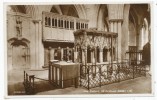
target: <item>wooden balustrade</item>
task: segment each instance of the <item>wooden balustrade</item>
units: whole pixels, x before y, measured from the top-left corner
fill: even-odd
[[[58,14],[50,12],[43,12],[43,25],[44,27],[57,28],[61,28],[70,30],[83,29],[87,29],[88,27],[88,20],[84,19],[82,19],[75,17],[63,15]]]

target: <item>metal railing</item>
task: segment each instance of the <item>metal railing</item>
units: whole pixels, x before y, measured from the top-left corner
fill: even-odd
[[[34,94],[35,93],[34,80],[35,79],[34,75],[28,75],[24,70],[24,80],[23,85],[24,83],[25,93],[28,94]]]
[[[38,80],[45,81],[49,82],[49,80],[44,79],[36,77],[34,76],[36,75],[28,75],[28,72],[27,74],[25,70],[24,72],[24,80],[23,84],[25,89],[25,93],[28,95],[34,94],[38,91],[36,91],[38,87],[37,86],[36,84],[35,86],[35,79]]]
[[[69,87],[69,84],[74,85],[76,89],[79,85],[88,89],[90,89],[96,87],[100,87],[104,85],[115,83],[127,80],[132,79],[143,76],[146,76],[146,68],[142,61],[139,61],[138,63],[134,61],[129,62],[129,61],[125,62],[118,63],[99,64],[95,64],[97,65],[91,64],[83,65],[82,63],[80,66],[80,74],[79,76],[68,79],[60,80],[61,79],[56,79],[55,81],[50,79],[48,80],[43,79],[35,77],[35,75],[28,75],[24,70],[24,82],[23,82],[25,89],[26,94],[35,94],[35,79],[39,79],[40,80],[49,82],[52,85],[56,88],[60,88]]]
[[[107,64],[103,64],[91,65],[93,64],[81,65],[80,68],[80,85],[88,89],[90,89],[96,87],[101,87],[101,86],[113,83],[120,82],[125,80],[132,79],[142,76],[146,76],[146,69],[142,62],[138,63],[140,64],[134,63],[127,61],[128,62],[114,63]]]

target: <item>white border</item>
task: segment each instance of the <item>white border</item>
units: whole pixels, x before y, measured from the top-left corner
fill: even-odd
[[[4,52],[4,55],[0,57],[4,57],[1,59],[2,64],[1,68],[2,66],[5,67],[5,71],[2,69],[4,72],[2,72],[3,75],[1,75],[2,77],[4,74],[3,73],[5,73],[5,75],[3,78],[5,77],[5,94],[2,96],[5,96],[7,98],[20,98],[18,99],[27,98],[34,98],[38,97],[38,98],[61,97],[67,97],[65,98],[73,97],[71,98],[78,97],[89,97],[93,98],[98,97],[106,97],[110,98],[114,97],[114,99],[118,97],[133,97],[131,96],[138,97],[140,96],[144,97],[156,95],[155,92],[157,91],[154,91],[156,86],[153,85],[154,81],[156,85],[156,81],[154,79],[156,75],[157,74],[153,74],[157,71],[155,71],[156,60],[154,63],[154,61],[156,57],[156,53],[153,51],[156,51],[156,46],[154,46],[154,43],[157,43],[157,42],[153,42],[156,41],[155,37],[157,37],[155,33],[156,32],[155,28],[157,28],[156,23],[155,16],[156,12],[155,8],[156,4],[155,0],[134,0],[136,1],[126,0],[120,1],[118,0],[117,2],[106,0],[99,0],[99,3],[97,0],[93,0],[91,3],[91,0],[83,0],[75,1],[77,0],[56,1],[58,2],[54,1],[52,3],[52,0],[42,1],[41,0],[36,3],[31,0],[27,0],[27,3],[26,1],[22,2],[21,0],[14,0],[14,2],[10,0],[4,0],[6,1],[2,3],[13,4],[23,4],[21,3],[28,4],[34,4],[47,5],[51,3],[56,4],[69,4],[67,3],[74,4],[102,4],[111,4],[126,3],[127,1],[128,5],[130,3],[151,3],[151,33],[154,33],[151,36],[151,42],[152,46],[151,47],[152,53],[151,58],[152,58],[151,62],[152,70],[152,89],[153,93],[152,95],[148,94],[144,94],[140,95],[136,94],[118,94],[96,95],[44,95],[22,96],[7,96],[6,93],[7,92],[6,89],[7,81],[6,83],[7,75],[7,69],[4,65],[7,65],[7,60],[6,60],[7,55],[6,50],[7,50],[6,46],[6,42],[4,45],[3,41],[6,41],[6,23],[5,24],[6,17],[5,19],[6,12],[1,12],[5,15],[1,17],[4,17],[3,21],[0,21],[4,23],[3,25],[4,25],[3,29],[2,29],[4,33],[0,37],[0,41],[2,44],[0,47],[4,49],[0,51],[3,55]],[[4,61],[6,63],[4,64],[3,63]],[[3,11],[2,9],[1,11]],[[2,84],[1,86],[3,86]]]

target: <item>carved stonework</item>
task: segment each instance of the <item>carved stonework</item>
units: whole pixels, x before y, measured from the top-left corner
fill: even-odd
[[[16,20],[16,24],[17,36],[18,39],[22,37],[22,22],[20,17],[17,17]]]

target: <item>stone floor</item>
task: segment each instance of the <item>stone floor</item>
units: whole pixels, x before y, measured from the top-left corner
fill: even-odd
[[[141,77],[129,80],[111,84],[100,87],[93,88],[89,91],[83,87],[77,87],[79,88],[71,87],[70,87],[62,89],[57,89],[48,83],[48,81],[45,81],[35,80],[35,84],[37,88],[36,91],[36,95],[58,95],[75,94],[147,94],[151,93],[151,75],[147,74],[147,76],[145,77]],[[22,81],[23,83],[23,70],[14,70],[12,71],[8,71],[8,95],[25,95],[25,92],[24,87]],[[35,71],[30,71],[27,73],[31,74],[35,74],[36,77],[42,78],[47,80],[48,78],[48,70],[33,70]]]
[[[71,87],[63,89],[58,89],[46,91],[38,93],[36,94],[39,95],[50,95],[55,94],[53,95],[62,94],[62,95],[69,94],[147,94],[151,93],[151,77],[141,77],[139,78],[133,79],[131,80],[123,81],[119,83],[115,83],[107,85],[100,87],[93,88],[88,91],[88,90],[82,87],[77,88]]]

